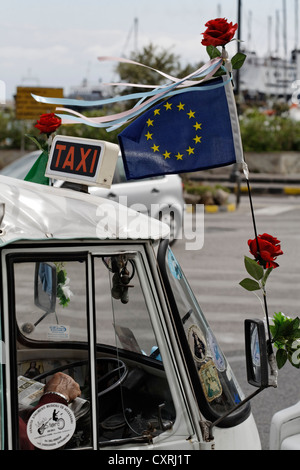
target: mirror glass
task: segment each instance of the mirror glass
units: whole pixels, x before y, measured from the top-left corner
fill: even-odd
[[[267,348],[264,324],[261,320],[245,320],[245,340],[246,350],[247,374],[248,382],[252,385],[258,387],[263,388],[268,386],[268,367]]]
[[[48,262],[42,262],[36,264],[35,275],[35,284],[34,295],[35,305],[42,309],[44,312],[50,313],[55,311],[57,282],[56,275],[56,268],[55,264]]]
[[[261,364],[260,355],[261,353],[260,348],[258,331],[257,326],[256,324],[252,324],[251,339],[251,356],[253,373],[253,377],[256,382],[260,383],[261,381]]]

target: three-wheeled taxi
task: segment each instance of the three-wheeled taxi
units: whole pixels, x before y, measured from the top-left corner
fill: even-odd
[[[17,180],[2,176],[0,180],[0,285],[1,353],[0,394],[0,449],[21,449],[20,423],[25,424],[28,439],[36,449],[105,449],[138,450],[260,449],[260,441],[249,403],[244,397],[237,381],[168,243],[168,227],[160,222],[113,202],[81,192]],[[81,386],[81,397],[68,404],[38,405],[45,383],[57,372],[68,374]],[[252,353],[252,371],[259,365]],[[253,353],[258,342],[251,339],[250,348]]]

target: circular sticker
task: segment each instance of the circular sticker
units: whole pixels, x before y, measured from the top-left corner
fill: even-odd
[[[28,438],[35,447],[45,450],[50,450],[59,448],[66,444],[72,437],[76,427],[76,422],[74,414],[67,406],[59,403],[50,403],[42,406],[33,413],[30,418],[27,425],[27,430]]]
[[[226,368],[226,362],[223,354],[213,333],[211,330],[208,330],[207,340],[210,347],[211,353],[215,364],[217,368],[220,372],[223,372]]]
[[[205,360],[207,352],[207,346],[202,332],[198,326],[197,325],[193,325],[189,328],[188,333],[188,342],[192,353],[195,360],[199,362],[201,362]]]
[[[168,262],[169,268],[174,278],[179,280],[182,278],[182,274],[180,266],[173,253],[170,249],[168,252]]]

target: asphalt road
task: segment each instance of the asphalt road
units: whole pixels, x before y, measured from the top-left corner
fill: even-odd
[[[246,396],[255,390],[247,384],[244,348],[244,318],[263,318],[264,314],[259,300],[254,293],[247,292],[238,284],[247,275],[244,265],[244,256],[250,256],[247,243],[248,239],[255,237],[248,196],[243,195],[238,209],[232,212],[205,213],[204,218],[204,228],[201,224],[201,216],[195,221],[199,240],[204,232],[204,243],[202,248],[197,250],[187,250],[187,241],[184,237],[176,242],[173,249],[192,287],[201,307],[233,369]],[[292,317],[300,316],[300,269],[299,265],[300,255],[300,196],[253,196],[255,218],[258,234],[268,233],[280,239],[284,255],[278,258],[279,267],[272,272],[267,282],[267,299],[269,316],[280,311]],[[252,409],[260,433],[263,449],[269,449],[269,432],[272,415],[277,411],[294,404],[300,399],[300,371],[287,363],[279,372],[277,389],[268,388],[252,400]],[[186,214],[184,231],[190,237],[193,229],[193,214]]]

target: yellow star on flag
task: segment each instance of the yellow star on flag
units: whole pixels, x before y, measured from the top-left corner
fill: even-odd
[[[194,154],[194,150],[196,149],[190,147],[189,145],[189,148],[186,150],[189,155]]]
[[[179,161],[183,161],[189,157],[194,155],[193,159],[196,158],[196,145],[202,142],[201,141],[202,137],[196,134],[200,134],[202,130],[202,123],[198,116],[198,111],[188,107],[194,104],[188,104],[184,101],[178,100],[175,104],[171,100],[167,100],[146,117],[144,138],[148,143],[148,149],[151,149],[153,154],[156,154],[164,160],[166,165],[169,165],[173,159],[180,165]],[[164,118],[166,114],[168,121],[168,126],[172,127],[173,123],[172,118],[175,117],[184,121],[183,125],[187,125],[190,129],[190,140],[181,146],[179,144],[176,150],[172,148],[172,142],[166,143],[160,133],[161,122]],[[159,150],[165,148],[165,151]],[[174,131],[177,133],[178,129]]]
[[[196,131],[197,130],[201,129],[202,125],[202,123],[200,123],[196,122],[196,124],[192,127],[195,127]]]
[[[201,143],[202,136],[201,138],[201,136],[197,136],[193,139],[197,145],[197,143]]]
[[[195,118],[195,111],[190,110],[189,113],[186,114],[189,116],[189,119],[194,118]]]

